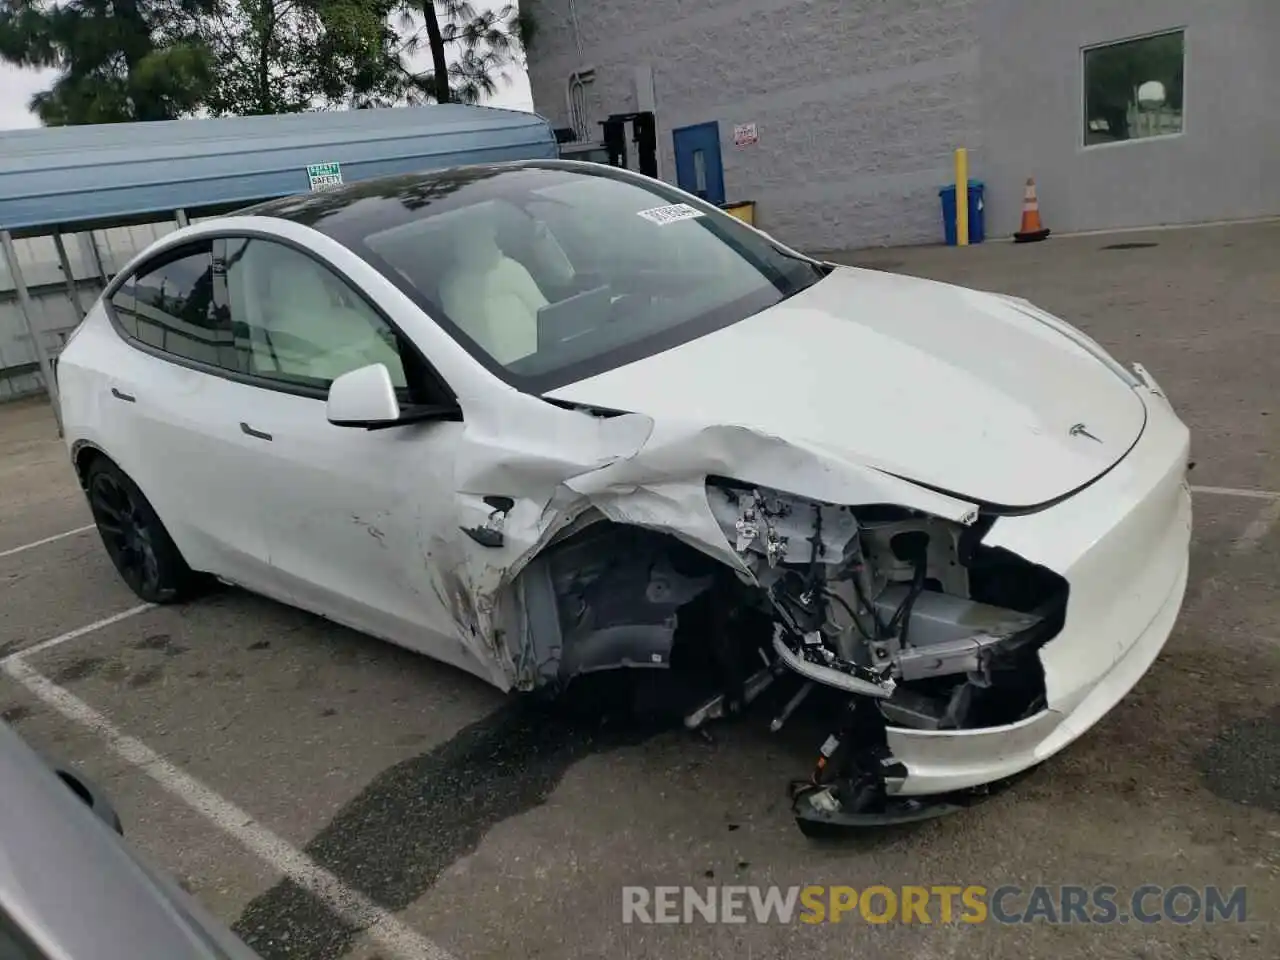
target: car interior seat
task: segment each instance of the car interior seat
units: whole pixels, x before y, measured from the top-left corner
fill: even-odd
[[[258,253],[270,253],[254,259],[253,267],[265,292],[252,336],[254,365],[262,372],[272,371],[326,381],[358,367],[377,362],[385,363],[397,386],[404,385],[404,374],[397,350],[379,331],[380,327],[369,308],[354,308],[342,302],[342,294],[331,287],[323,267],[301,254],[283,247],[262,246]]]
[[[439,287],[440,302],[447,316],[497,361],[506,364],[537,351],[538,344],[538,310],[549,302],[529,272],[520,262],[505,255],[497,243],[495,227],[483,213],[471,212],[460,218],[450,233],[453,244],[451,262]]]

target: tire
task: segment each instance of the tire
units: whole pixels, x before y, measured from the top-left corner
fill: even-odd
[[[155,511],[135,483],[117,466],[105,457],[97,457],[89,467],[85,483],[91,511],[104,546],[122,579],[139,598],[150,603],[162,604],[179,602],[194,594],[199,581],[184,560]]]

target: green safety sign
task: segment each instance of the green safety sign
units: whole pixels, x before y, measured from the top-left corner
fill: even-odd
[[[340,163],[324,163],[320,164],[308,165],[307,172],[311,191],[323,190],[343,185]]]

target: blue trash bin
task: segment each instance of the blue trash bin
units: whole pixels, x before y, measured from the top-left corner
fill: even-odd
[[[985,237],[984,208],[984,182],[970,179],[968,183],[969,223],[969,244],[983,243]],[[956,190],[954,184],[939,189],[942,207],[944,230],[944,240],[947,245],[957,245],[956,204]]]

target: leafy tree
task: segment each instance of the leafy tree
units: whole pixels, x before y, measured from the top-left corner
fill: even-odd
[[[207,105],[216,114],[281,113],[337,105],[361,107],[430,102],[477,102],[495,93],[508,68],[523,64],[524,51],[533,34],[532,22],[511,3],[498,9],[478,10],[467,0],[221,0],[223,6],[209,21],[206,34],[218,65],[218,79]],[[416,71],[411,62],[426,49],[433,63],[429,70]]]
[[[407,38],[401,55],[407,57],[426,47],[431,53],[432,70],[417,73],[404,68],[403,97],[410,102],[422,101],[475,103],[496,92],[506,70],[513,65],[523,66],[524,52],[532,42],[535,30],[533,21],[510,3],[498,9],[477,11],[469,0],[400,0],[400,27]]]
[[[477,11],[468,0],[0,0],[0,59],[22,67],[56,67],[61,73],[50,89],[34,95],[29,105],[46,125],[170,119],[206,110],[215,115],[287,113],[343,105],[356,107],[434,101],[476,102],[497,91],[507,69],[521,63],[534,29],[511,3],[499,9]],[[430,50],[432,67],[419,73],[411,63],[423,48]]]
[[[390,3],[355,0],[225,0],[217,11],[204,22],[203,33],[217,63],[217,78],[205,104],[213,114],[267,114],[297,112],[325,106],[358,105],[371,99],[395,99],[402,81],[396,52],[399,41],[389,22]]]
[[[56,67],[63,71],[50,89],[36,94],[28,105],[46,125],[170,119],[192,112],[200,104],[212,81],[213,61],[199,34],[200,20],[210,12],[216,0],[0,0],[0,59],[22,67]]]

